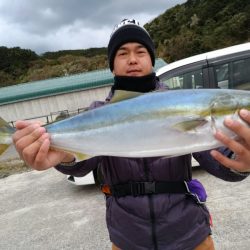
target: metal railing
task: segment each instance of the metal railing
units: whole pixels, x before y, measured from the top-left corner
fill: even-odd
[[[87,110],[88,108],[84,107],[86,108],[79,108],[76,110],[62,110],[54,112],[50,112],[50,114],[46,115],[32,117],[23,119],[18,119],[21,120],[37,120],[41,121],[45,123],[45,125],[56,121],[64,119],[68,117],[76,115]],[[9,121],[8,123],[13,127],[15,127],[15,124],[17,120],[13,121]]]

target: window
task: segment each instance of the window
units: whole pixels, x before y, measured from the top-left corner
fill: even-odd
[[[203,88],[203,83],[202,70],[200,69],[196,70],[190,71],[189,72],[181,73],[175,76],[170,77],[170,78],[164,77],[160,80],[164,83],[171,89],[182,89],[199,88]]]
[[[250,58],[244,58],[246,59],[242,59],[221,64],[214,66],[214,70],[215,78],[217,85],[220,88],[227,88],[237,89],[250,90]]]
[[[243,59],[232,63],[232,86],[230,87],[237,89],[246,89],[250,90],[250,58],[246,58],[248,59]]]
[[[215,75],[215,77],[217,84],[218,87],[224,89],[228,89],[229,87],[229,77],[228,75],[229,67],[228,63],[220,65],[214,67]]]

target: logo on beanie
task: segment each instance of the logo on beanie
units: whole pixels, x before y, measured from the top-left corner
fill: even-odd
[[[140,26],[139,21],[137,21],[134,19],[123,19],[120,23],[115,25],[113,30],[110,36],[111,37],[114,33],[116,30],[125,25],[132,25],[130,24]]]

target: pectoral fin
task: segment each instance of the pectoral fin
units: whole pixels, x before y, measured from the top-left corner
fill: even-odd
[[[189,131],[194,130],[199,127],[202,126],[208,122],[206,119],[202,118],[196,118],[198,119],[194,119],[181,122],[174,125],[173,128],[174,128],[180,131],[185,132]]]

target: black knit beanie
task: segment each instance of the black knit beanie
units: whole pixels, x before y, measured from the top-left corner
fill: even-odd
[[[113,71],[114,64],[114,60],[117,50],[124,44],[130,42],[137,42],[143,45],[149,52],[151,59],[153,67],[155,63],[155,50],[153,42],[150,36],[146,30],[142,27],[140,26],[138,22],[133,19],[124,19],[122,22],[115,27],[113,32],[112,32],[108,46],[108,57],[110,70]]]

